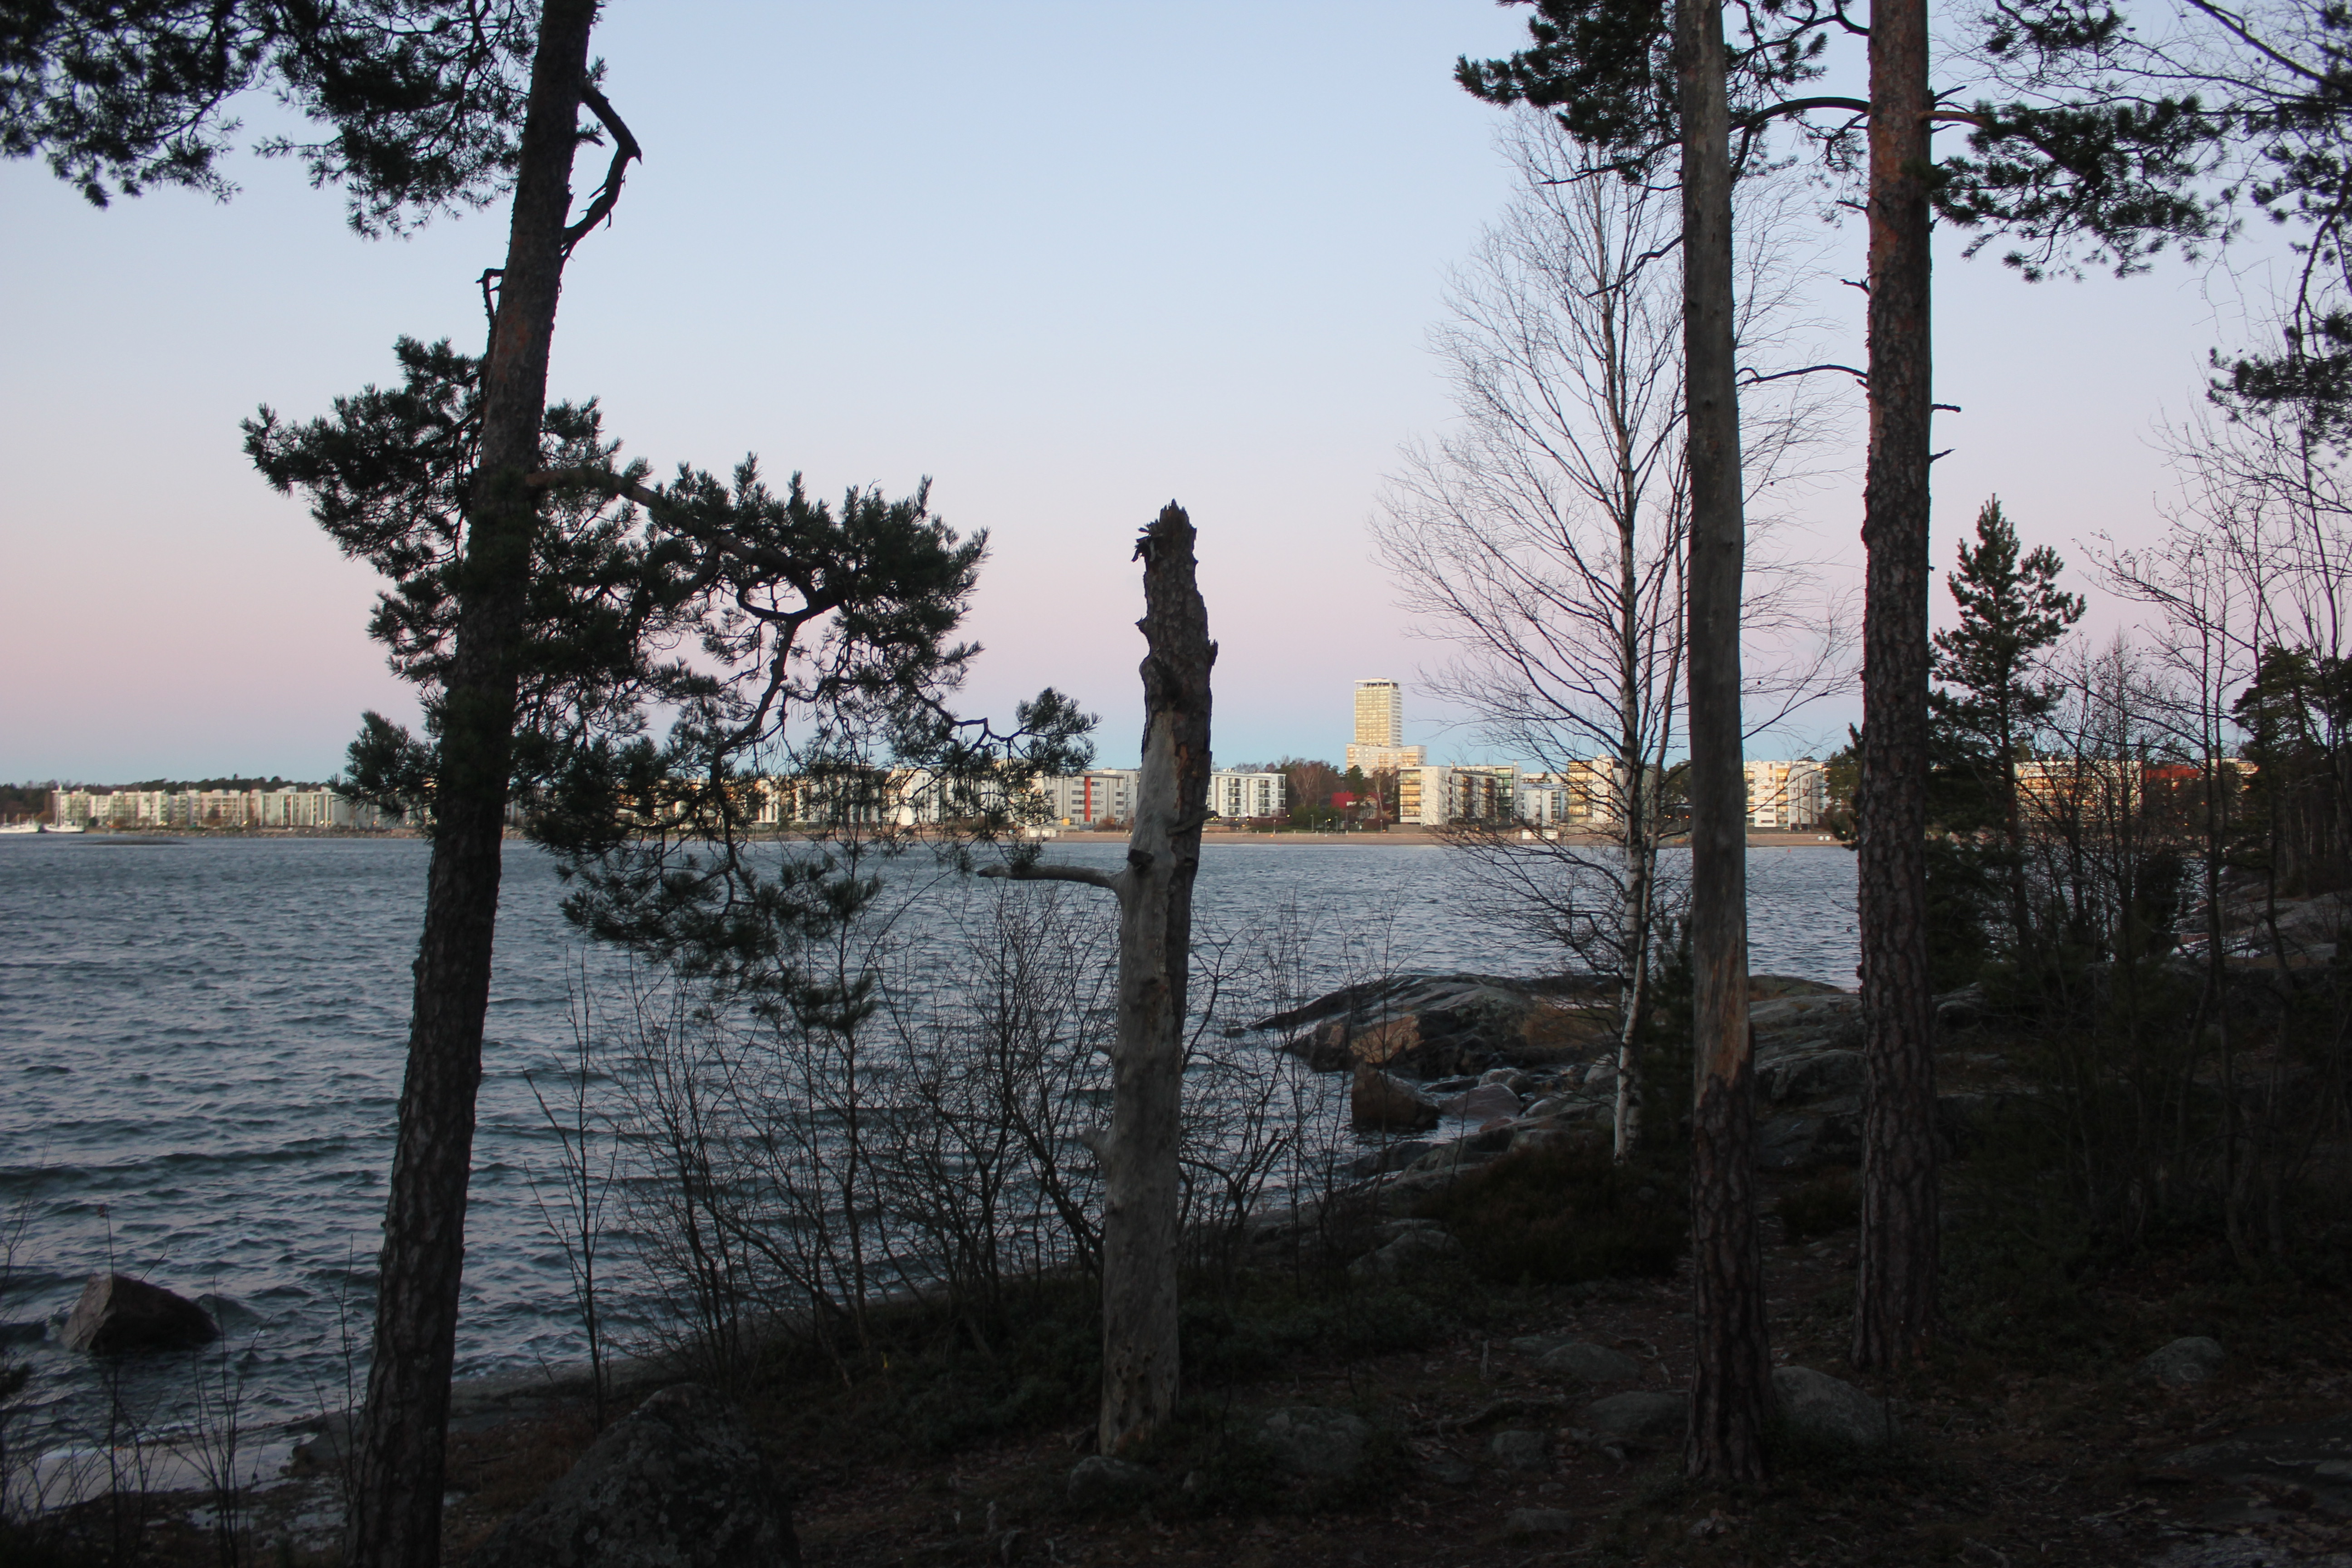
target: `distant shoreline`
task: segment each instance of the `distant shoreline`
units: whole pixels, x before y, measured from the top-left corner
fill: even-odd
[[[90,843],[132,839],[289,839],[412,840],[425,837],[416,828],[355,829],[213,828],[194,826],[159,828],[120,826],[89,829],[86,833],[24,836],[28,843],[66,838]],[[1211,830],[1203,832],[1203,846],[1225,845],[1292,848],[1442,846],[1449,841],[1443,836],[1423,830],[1352,832]],[[1851,848],[1849,844],[1824,834],[1752,828],[1747,840],[1748,848]],[[1048,844],[1121,844],[1129,841],[1128,833],[1055,828],[1045,839],[1026,841]],[[1552,840],[1526,839],[1528,844],[1551,843],[1577,847],[1605,847],[1616,842],[1608,837],[1579,834]],[[765,832],[752,837],[766,841],[815,838],[816,835]],[[520,841],[524,836],[510,829],[506,837]],[[1507,837],[1506,844],[1523,841]]]

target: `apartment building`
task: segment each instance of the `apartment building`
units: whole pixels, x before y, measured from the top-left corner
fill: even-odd
[[[1818,827],[1828,806],[1826,773],[1821,763],[1811,759],[1750,761],[1745,763],[1747,811],[1750,826],[1802,830]]]
[[[51,790],[50,819],[59,825],[91,828],[373,829],[390,825],[383,813],[371,804],[355,802],[331,790],[289,787],[269,790]]]
[[[1064,826],[1083,826],[1108,821],[1129,823],[1133,819],[1139,769],[1103,769],[1075,775],[1040,779],[1036,787],[1045,795],[1047,819]]]
[[[1287,811],[1286,777],[1280,773],[1249,773],[1227,770],[1212,773],[1208,801],[1210,812],[1218,817],[1240,819],[1274,817]]]
[[[1422,766],[1399,770],[1399,818],[1403,823],[1435,826],[1477,823],[1505,824],[1517,819],[1520,809],[1519,771],[1516,764]]]

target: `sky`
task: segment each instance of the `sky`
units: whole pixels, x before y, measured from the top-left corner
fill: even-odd
[[[1507,53],[1526,16],[1480,0],[1131,4],[617,4],[596,30],[609,95],[646,149],[614,215],[571,262],[554,346],[551,395],[602,398],[608,431],[665,474],[681,461],[722,471],[748,451],[824,495],[867,484],[901,495],[929,475],[936,510],[991,543],[967,631],[985,647],[961,705],[994,716],[1049,684],[1101,715],[1100,762],[1131,765],[1140,725],[1133,533],[1172,497],[1192,512],[1218,659],[1214,745],[1221,764],[1341,752],[1359,677],[1405,680],[1409,735],[1439,760],[1485,760],[1475,733],[1410,689],[1443,650],[1414,636],[1366,531],[1402,443],[1443,431],[1452,410],[1428,342],[1446,279],[1509,198],[1495,111],[1454,87],[1454,56]],[[332,775],[365,708],[408,719],[415,706],[363,634],[375,582],[247,466],[236,425],[263,403],[299,418],[392,372],[397,335],[481,342],[478,276],[503,250],[502,211],[437,222],[409,240],[363,241],[293,164],[237,157],[231,203],[166,189],[97,211],[32,161],[0,163],[0,780],[111,781],[235,774]],[[2252,249],[2231,275],[2167,261],[2143,278],[2031,284],[1939,234],[1937,289],[1937,432],[1935,559],[1940,574],[1985,496],[1998,492],[2029,543],[2147,537],[2173,489],[2154,430],[2197,409],[2208,350],[2242,342],[2242,300],[2263,281]],[[1837,582],[1858,574],[1862,420],[1850,393],[1827,473],[1793,506],[1805,552]],[[1859,363],[1861,232],[1827,226],[1809,307],[1823,356]],[[1790,754],[1837,742],[1859,701],[1841,693],[1755,749]],[[266,99],[247,112],[255,135],[281,122]],[[2094,628],[2127,624],[2128,607],[2098,602]],[[591,148],[574,182],[583,193],[602,170]]]

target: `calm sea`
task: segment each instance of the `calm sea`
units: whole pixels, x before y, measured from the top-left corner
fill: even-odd
[[[29,1397],[36,1429],[88,1428],[97,1395],[89,1363],[57,1348],[54,1331],[88,1275],[112,1265],[208,1300],[237,1349],[249,1420],[290,1420],[339,1397],[346,1366],[340,1321],[364,1331],[400,1078],[427,847],[415,840],[78,839],[0,838],[0,1236],[10,1239],[0,1330],[36,1368]],[[458,1363],[466,1374],[576,1358],[562,1261],[538,1222],[527,1174],[550,1168],[550,1140],[522,1073],[555,1071],[571,1042],[569,998],[584,955],[559,912],[559,884],[544,855],[509,847],[476,1152]],[[1198,885],[1202,931],[1246,933],[1291,908],[1310,929],[1310,983],[1341,984],[1370,944],[1395,969],[1536,973],[1559,962],[1513,929],[1443,848],[1330,843],[1209,845]],[[1757,969],[1852,985],[1855,953],[1853,857],[1828,847],[1751,853],[1751,940]],[[136,1369],[131,1395],[162,1407],[203,1368],[161,1357]],[[904,885],[942,910],[982,893],[971,881],[908,872]],[[1114,845],[1060,847],[1058,858],[1113,863]]]

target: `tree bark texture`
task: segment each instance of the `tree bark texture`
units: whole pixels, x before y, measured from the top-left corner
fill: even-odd
[[[460,1285],[472,1136],[501,870],[501,851],[518,689],[517,668],[540,508],[525,479],[538,465],[550,350],[562,268],[575,132],[595,10],[594,0],[547,0],[541,17],[513,200],[509,246],[484,369],[480,464],[470,502],[457,629],[444,695],[443,722],[425,920],[415,964],[412,1030],[386,1206],[372,1360],[358,1452],[346,1561],[367,1568],[432,1568],[439,1560],[446,1432]]]
[[[1115,879],[1121,923],[1111,1123],[1096,1142],[1105,1177],[1102,1259],[1104,1335],[1098,1440],[1104,1453],[1118,1453],[1143,1441],[1173,1414],[1179,1389],[1177,1279],[1181,1079],[1193,882],[1197,872],[1210,771],[1211,670],[1215,656],[1196,581],[1193,530],[1183,510],[1171,501],[1138,540],[1136,554],[1145,564],[1146,615],[1138,624],[1149,648],[1140,668],[1146,707],[1140,771],[1127,868]]]
[[[1684,300],[1690,519],[1687,646],[1692,868],[1690,929],[1695,989],[1692,1195],[1696,1350],[1685,1469],[1690,1477],[1720,1484],[1762,1478],[1769,1370],[1760,1247],[1755,1223],[1752,1047],[1748,1021],[1745,900],[1746,816],[1740,692],[1740,623],[1744,547],[1743,484],[1737,389],[1728,118],[1720,0],[1683,0],[1676,9],[1675,49],[1682,133]]]
[[[1852,1363],[1883,1371],[1907,1363],[1924,1348],[1935,1321],[1938,1246],[1934,1070],[1926,921],[1925,850],[1929,667],[1930,269],[1928,31],[1926,0],[1881,0],[1871,20],[1869,449],[1863,536],[1866,550],[1863,746],[1858,793],[1858,902],[1865,1060],[1862,1217]]]

